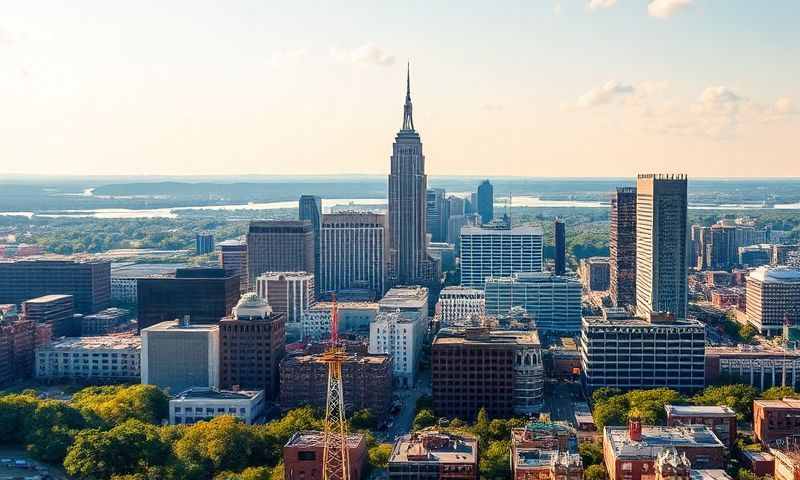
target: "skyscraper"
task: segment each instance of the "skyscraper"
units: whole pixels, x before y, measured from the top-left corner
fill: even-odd
[[[493,213],[494,203],[493,187],[488,179],[482,182],[478,187],[477,192],[477,212],[480,214],[482,223],[489,223],[494,217]]]
[[[367,289],[372,292],[371,296],[378,298],[383,295],[386,272],[385,244],[386,240],[386,215],[364,212],[344,212],[346,213],[324,214],[320,235],[321,249],[317,281],[319,291],[324,293],[352,289]]]
[[[566,249],[565,226],[563,220],[556,218],[554,224],[554,245],[555,275],[563,275],[566,270]]]
[[[687,177],[683,174],[639,174],[637,181],[636,224],[636,314],[645,316],[654,311],[671,312],[678,319],[686,318],[687,297]]]
[[[248,266],[249,286],[254,286],[256,277],[266,272],[305,271],[313,275],[315,271],[314,235],[313,224],[309,221],[286,221],[274,220],[272,221],[254,221],[250,222],[247,238],[248,252]]]
[[[542,250],[543,238],[541,229],[534,226],[522,225],[511,228],[503,225],[481,226],[464,226],[461,230],[461,286],[483,290],[487,277],[509,276],[515,273],[542,271]]]
[[[301,195],[299,202],[299,221],[307,220],[311,222],[314,235],[314,254],[315,268],[314,272],[318,271],[320,267],[320,231],[322,223],[322,205],[320,197],[312,195]],[[319,297],[319,283],[316,284],[317,289],[316,293]]]
[[[390,271],[393,281],[399,284],[431,283],[435,276],[435,262],[428,257],[426,249],[426,202],[427,180],[425,173],[425,159],[419,134],[414,129],[410,91],[410,73],[407,77],[407,88],[402,127],[395,137],[388,181],[388,208],[390,237]]]
[[[428,189],[426,193],[426,230],[431,236],[432,242],[441,242],[446,241],[447,218],[449,218],[448,205],[445,195],[445,189],[435,188],[437,189]]]
[[[197,255],[201,255],[208,254],[214,251],[214,238],[213,234],[206,232],[196,233],[196,251]]]
[[[610,289],[611,299],[615,307],[624,307],[635,304],[636,292],[636,187],[619,187],[611,200],[609,257],[610,269]]]

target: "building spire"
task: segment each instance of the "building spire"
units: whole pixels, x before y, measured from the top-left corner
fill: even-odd
[[[407,66],[407,89],[405,102],[404,107],[404,114],[402,130],[414,131],[413,119],[412,114],[412,105],[410,93],[410,61]]]

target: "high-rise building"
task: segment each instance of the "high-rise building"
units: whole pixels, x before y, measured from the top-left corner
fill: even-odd
[[[313,224],[309,220],[297,221],[277,220],[273,221],[256,221],[250,222],[249,229],[247,236],[248,274],[250,286],[255,285],[255,279],[260,275],[266,272],[292,272],[301,271],[315,274],[315,238]]]
[[[314,275],[304,272],[268,272],[259,276],[255,283],[256,291],[259,297],[266,300],[274,313],[285,314],[286,330],[293,338],[299,336],[301,328],[301,321],[308,310],[315,302],[314,286],[315,280]]]
[[[554,271],[556,275],[563,275],[566,271],[566,243],[565,224],[563,220],[557,218],[554,223]]]
[[[72,295],[48,295],[28,300],[22,303],[22,311],[25,318],[39,324],[50,324],[52,327],[52,333],[54,337],[62,337],[66,336],[73,337],[80,335],[80,324],[75,321],[73,299]]]
[[[585,259],[581,259],[579,268],[581,281],[588,291],[605,291],[609,289],[610,283],[610,264],[609,257],[590,257]]]
[[[248,291],[248,281],[249,277],[247,271],[247,245],[244,241],[235,239],[220,241],[217,245],[219,252],[219,263],[228,275],[239,275],[242,293]]]
[[[445,189],[436,188],[434,189],[428,189],[426,193],[426,232],[431,235],[432,242],[443,242],[446,238],[447,221],[449,217],[448,204],[445,198]]]
[[[503,277],[517,273],[542,271],[542,259],[543,237],[541,229],[533,226],[522,226],[510,227],[503,225],[499,226],[464,226],[461,231],[461,284],[466,287],[483,289],[487,277]]]
[[[786,267],[772,267],[762,266],[750,273],[747,278],[746,295],[747,316],[748,322],[762,333],[769,336],[782,333],[782,329],[785,322],[794,323],[800,322],[800,268]]]
[[[276,399],[279,391],[279,365],[284,353],[285,334],[284,329],[284,314],[274,313],[269,305],[254,293],[246,293],[233,309],[232,317],[222,319],[219,324],[221,366],[220,371],[220,383],[222,388],[229,389],[264,390],[266,399]]]
[[[539,411],[543,402],[544,373],[540,340],[536,331],[491,331],[485,328],[469,328],[464,330],[444,329],[437,334],[431,348],[431,367],[433,407],[437,415],[468,420],[473,420],[481,408],[485,408],[490,418],[506,418],[515,414],[528,415]]]
[[[448,221],[448,230],[447,243],[454,245],[457,255],[460,251],[461,243],[461,228],[468,225],[477,226],[480,224],[480,218],[478,214],[466,214],[464,215],[451,215]]]
[[[659,174],[640,174],[637,179],[636,232],[636,310],[638,315],[645,316],[654,311],[670,312],[680,319],[686,317],[687,301],[687,277],[688,273],[687,258],[687,175]]]
[[[738,264],[747,267],[753,268],[770,264],[773,246],[770,244],[756,244],[739,247],[738,250]]]
[[[374,321],[370,324],[369,345],[369,354],[390,354],[392,359],[394,379],[398,387],[405,388],[410,388],[414,386],[417,376],[419,359],[423,340],[427,329],[427,317],[423,318],[418,311],[379,312]],[[424,307],[427,309],[427,299]]]
[[[318,196],[310,195],[301,195],[299,202],[299,220],[303,221],[307,220],[311,222],[314,235],[314,248],[315,270],[309,270],[317,273],[317,278],[319,278],[321,243],[320,231],[323,221],[322,199]],[[321,284],[317,283],[315,293],[319,296]]]
[[[402,127],[395,139],[388,182],[388,201],[390,264],[390,271],[393,284],[429,284],[435,280],[436,269],[435,262],[429,258],[426,249],[426,202],[427,180],[425,172],[425,159],[419,134],[414,129],[410,91],[410,75],[407,79],[407,88]]]
[[[636,297],[636,187],[618,187],[611,200],[609,256],[610,269],[609,274],[611,299],[614,306],[622,308],[635,305]]]
[[[238,276],[227,274],[223,268],[192,267],[190,268],[178,268],[173,276],[142,278],[138,279],[138,326],[140,330],[155,324],[189,315],[192,323],[201,324],[218,323],[220,319],[230,314],[240,296],[240,281]]]
[[[386,215],[366,212],[347,212],[324,215],[320,235],[320,261],[317,271],[318,291],[324,294],[352,289],[363,289],[371,291],[371,297],[381,297],[385,291],[387,226]]]
[[[196,253],[199,255],[203,255],[208,254],[214,251],[214,235],[207,232],[196,233]]]
[[[481,218],[481,222],[485,224],[491,222],[494,218],[494,197],[493,186],[488,179],[480,183],[477,189],[477,194],[476,198],[477,202],[477,211]]]
[[[220,365],[219,342],[219,326],[192,324],[187,317],[179,320],[165,321],[141,330],[141,383],[154,385],[169,390],[173,395],[194,387],[219,388],[219,369]]]
[[[446,287],[440,292],[437,304],[437,310],[442,327],[457,326],[467,326],[474,319],[482,319],[485,315],[485,296],[483,290],[456,286]]]
[[[547,273],[520,273],[505,277],[491,277],[486,280],[485,291],[486,313],[491,316],[508,315],[514,307],[522,307],[533,319],[537,329],[552,332],[576,333],[580,330],[581,318],[581,283],[570,277],[558,276]]]
[[[0,261],[0,304],[20,304],[29,299],[52,294],[72,295],[76,313],[89,314],[108,307],[111,301],[111,285],[110,262],[106,261],[74,259],[67,257],[51,257],[43,256]]]

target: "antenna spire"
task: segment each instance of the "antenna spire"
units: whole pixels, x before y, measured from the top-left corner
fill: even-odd
[[[405,101],[404,108],[404,114],[402,130],[407,131],[414,131],[413,119],[412,112],[412,105],[410,91],[410,61],[407,65],[407,88]]]

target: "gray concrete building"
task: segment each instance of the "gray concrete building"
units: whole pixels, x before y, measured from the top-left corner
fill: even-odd
[[[325,294],[353,289],[365,289],[372,292],[371,296],[379,297],[384,293],[386,280],[387,220],[385,215],[366,212],[344,212],[324,215],[320,232],[320,260],[317,278],[319,285],[318,291]]]

